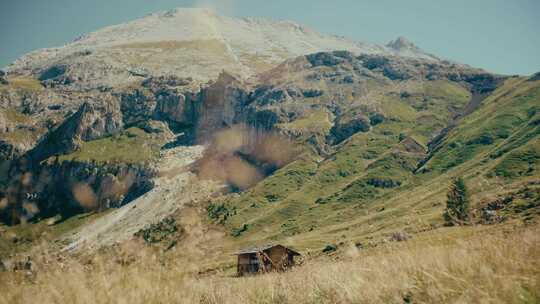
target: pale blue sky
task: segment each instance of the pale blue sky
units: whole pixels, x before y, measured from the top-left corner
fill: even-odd
[[[425,50],[445,58],[487,69],[492,72],[507,74],[530,74],[540,71],[540,0],[378,0],[374,1],[360,0],[337,0],[329,1],[305,0],[137,0],[0,0],[0,67],[5,66],[23,54],[38,48],[58,46],[70,41],[82,34],[93,31],[105,26],[125,22],[156,11],[178,7],[213,6],[219,13],[234,16],[266,17],[279,20],[294,20],[321,32],[344,36],[356,40],[383,44],[398,36],[405,36]]]

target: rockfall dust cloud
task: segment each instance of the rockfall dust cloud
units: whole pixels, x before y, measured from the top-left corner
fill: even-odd
[[[202,159],[196,163],[195,170],[201,179],[211,179],[221,181],[241,190],[249,188],[276,170],[291,162],[298,153],[291,141],[275,132],[256,129],[243,124],[239,124],[232,127],[215,133],[211,139],[208,147]]]

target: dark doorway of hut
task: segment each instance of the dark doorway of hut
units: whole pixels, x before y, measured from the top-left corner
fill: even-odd
[[[279,245],[269,245],[242,250],[236,253],[237,257],[237,276],[251,275],[275,271],[284,271],[295,265],[295,256],[301,256],[297,251],[278,244]]]

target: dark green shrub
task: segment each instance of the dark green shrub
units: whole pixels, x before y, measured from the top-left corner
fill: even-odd
[[[337,246],[333,244],[329,244],[327,245],[326,245],[322,251],[322,252],[327,253],[333,252],[337,250]]]
[[[248,230],[248,226],[247,224],[243,224],[240,228],[236,228],[232,229],[231,235],[234,237],[238,237],[241,236],[242,233]]]
[[[469,195],[464,181],[461,177],[456,179],[454,179],[451,185],[447,194],[447,204],[446,209],[443,215],[445,220],[446,224],[451,226],[456,224],[460,225],[465,224],[469,221]]]

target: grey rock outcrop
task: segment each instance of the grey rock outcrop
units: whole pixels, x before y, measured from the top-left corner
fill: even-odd
[[[8,82],[6,78],[5,80],[6,73],[2,70],[0,70],[0,85],[6,85],[10,82]]]
[[[6,208],[0,210],[0,219],[9,224],[13,224],[53,216],[60,213],[64,219],[74,214],[86,211],[101,211],[109,208],[118,207],[132,200],[153,188],[152,178],[156,175],[153,169],[144,166],[124,164],[98,164],[91,162],[66,161],[62,162],[51,161],[34,168],[30,171],[18,170],[12,172],[8,186],[0,196],[5,197],[8,203]]]
[[[121,110],[123,114],[123,120],[125,125],[135,125],[150,119],[158,120],[167,122],[174,129],[181,129],[187,126],[193,126],[195,119],[195,105],[198,101],[198,87],[193,87],[191,79],[180,78],[172,76],[162,76],[160,77],[149,77],[141,82],[141,86],[117,92],[113,94],[120,100]]]
[[[417,48],[414,44],[404,37],[400,36],[394,40],[390,41],[386,46],[396,50],[401,50],[406,49],[404,50],[413,49],[417,49]]]
[[[247,89],[239,79],[232,75],[225,72],[222,72],[216,81],[208,86],[202,89],[199,96],[199,101],[196,105],[196,111],[197,119],[195,133],[195,137],[198,142],[203,142],[209,139],[214,132],[242,121],[246,118],[242,115],[249,100]]]
[[[123,126],[121,113],[118,104],[113,102],[106,102],[100,105],[86,102],[80,107],[78,111],[65,120],[62,124],[52,131],[46,134],[40,141],[35,148],[27,153],[26,158],[33,163],[39,162],[53,155],[63,154],[71,152],[75,150],[81,141],[89,141],[111,135],[121,130]]]
[[[14,159],[21,155],[23,151],[17,147],[17,146],[4,140],[0,139],[0,162]]]
[[[65,74],[67,70],[67,66],[65,65],[55,65],[53,66],[48,68],[43,71],[38,78],[41,81],[50,80],[61,76]]]
[[[149,77],[142,82],[141,85],[154,91],[157,91],[165,86],[170,87],[181,87],[189,85],[193,83],[193,79],[188,77],[189,78],[182,78],[171,75],[167,75],[165,76]]]
[[[118,94],[120,101],[120,109],[123,115],[123,123],[126,125],[133,125],[147,120],[152,118],[157,103],[151,91],[139,88],[133,88]]]
[[[352,119],[345,121],[338,119],[335,123],[333,127],[330,131],[328,140],[330,144],[337,144],[348,138],[354,134],[358,132],[365,132],[369,131],[371,127],[369,118],[363,115],[359,115]]]

